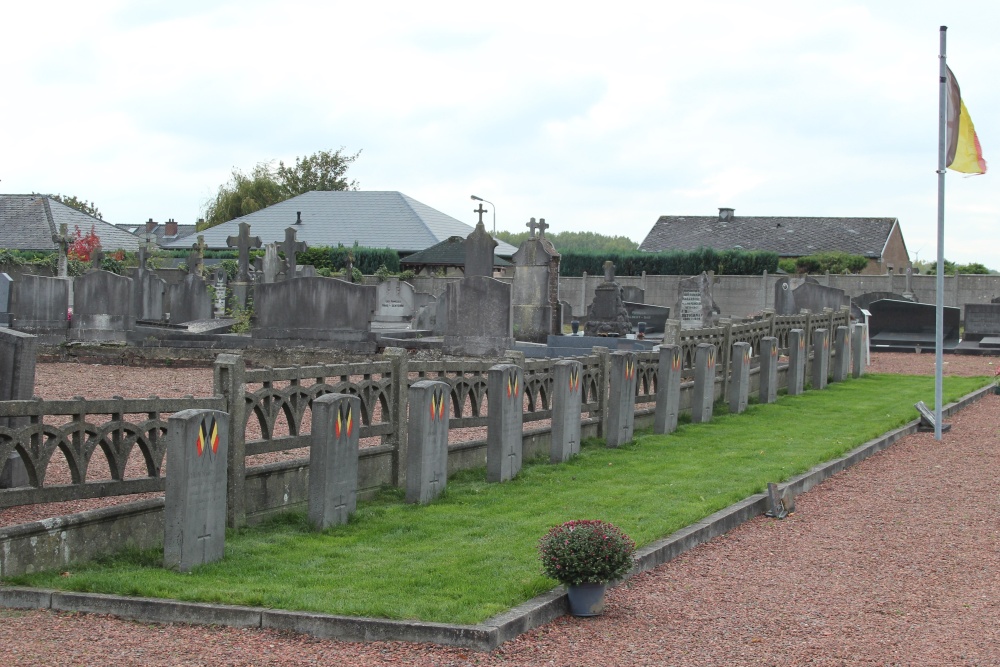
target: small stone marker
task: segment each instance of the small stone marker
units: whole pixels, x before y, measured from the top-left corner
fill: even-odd
[[[857,378],[865,374],[865,364],[867,353],[867,325],[859,322],[853,325],[851,337],[852,357],[852,377]]]
[[[751,361],[751,345],[746,342],[738,342],[733,344],[731,364],[732,375],[729,387],[728,405],[731,413],[741,413],[745,411],[748,405],[749,387],[749,376]]]
[[[679,410],[680,387],[682,371],[682,357],[680,345],[661,345],[659,354],[657,378],[657,389],[654,420],[654,432],[658,434],[668,434],[676,430],[677,426]]]
[[[788,515],[790,511],[785,504],[783,494],[779,494],[777,484],[768,482],[767,489],[768,510],[765,512],[765,516],[779,519],[783,519]]]
[[[488,372],[488,392],[489,402],[487,444],[487,482],[503,482],[512,479],[520,472],[522,462],[523,388],[523,373],[520,367],[512,364],[500,364],[490,368]]]
[[[164,567],[185,572],[197,566],[223,559],[224,554],[227,507],[227,468],[229,415],[225,412],[210,410],[184,410],[170,416],[168,421],[167,468],[164,513],[165,530],[164,541]]]
[[[550,463],[559,463],[567,461],[580,452],[582,399],[583,393],[582,363],[571,360],[562,360],[553,364],[553,387],[550,456]]]
[[[830,346],[829,330],[824,328],[814,329],[813,339],[812,388],[819,390],[825,389],[828,383],[829,372]]]
[[[920,415],[920,423],[918,426],[918,431],[923,432],[931,432],[935,431],[935,413],[922,401],[918,401],[914,406],[918,411]],[[942,421],[941,428],[942,433],[950,430],[952,424],[943,422]]]
[[[806,337],[805,332],[801,329],[791,329],[788,334],[789,348],[789,363],[787,373],[787,395],[798,395],[803,393],[804,387],[805,360],[807,355],[805,343]]]
[[[759,401],[764,404],[776,402],[777,395],[778,339],[775,337],[761,337]]]
[[[448,440],[450,387],[446,382],[422,380],[410,385],[408,397],[409,406],[407,452],[406,502],[424,504],[431,502],[444,491],[447,480],[448,456]]]
[[[631,441],[634,433],[635,401],[638,367],[638,356],[633,352],[616,351],[610,354],[610,375],[608,408],[609,412],[607,424],[606,447],[618,447]]]
[[[696,349],[695,358],[695,377],[692,404],[692,422],[699,423],[711,421],[715,397],[716,347],[710,343],[699,343]]]
[[[357,507],[359,433],[361,422],[361,399],[351,394],[329,393],[314,399],[312,411],[312,441],[310,449],[309,490],[308,515],[310,523],[318,530],[345,523]]]
[[[847,326],[838,326],[836,330],[836,334],[834,350],[835,356],[833,363],[833,371],[832,373],[834,382],[843,382],[849,377],[851,366],[851,346],[850,331]]]

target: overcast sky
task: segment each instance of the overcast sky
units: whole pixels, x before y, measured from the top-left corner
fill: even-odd
[[[618,4],[575,2],[301,2],[181,0],[134,2],[42,2],[5,4],[0,59],[4,92],[0,107],[0,192],[72,194],[95,202],[108,222],[195,221],[231,170],[341,147],[361,154],[349,173],[364,190],[397,190],[472,225],[476,223],[471,193],[496,203],[496,228],[521,232],[530,217],[545,217],[553,232],[567,230],[626,235],[640,243],[660,215],[716,215],[718,207],[733,207],[739,215],[899,217],[912,259],[936,258],[938,70],[939,26],[948,25],[948,56],[992,170],[983,177],[947,173],[945,257],[1000,269],[1000,190],[994,182],[1000,170],[1000,4],[994,1],[640,2]]]

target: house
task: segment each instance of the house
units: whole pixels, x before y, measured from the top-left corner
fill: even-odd
[[[640,246],[640,251],[657,252],[681,250],[686,251],[706,247],[718,250],[735,249],[776,252],[780,258],[796,258],[823,252],[837,251],[868,257],[868,266],[861,272],[865,274],[880,274],[905,271],[910,262],[898,218],[736,216],[733,208],[719,208],[719,216],[661,216]]]
[[[155,245],[161,247],[176,240],[192,235],[196,232],[196,224],[179,224],[172,218],[162,225],[151,218],[146,223],[138,224],[127,224],[119,223],[115,226],[139,237],[141,242]]]
[[[138,249],[140,242],[139,238],[109,223],[79,211],[45,195],[0,194],[0,248],[20,250],[54,251],[59,247],[52,236],[58,234],[62,224],[66,224],[69,236],[73,236],[77,230],[83,235],[89,234],[92,228],[100,239],[102,248],[106,253],[120,249],[133,252]]]
[[[310,247],[343,245],[394,249],[404,256],[428,248],[453,236],[467,236],[473,231],[473,227],[396,191],[311,191],[200,232],[208,249],[227,249],[227,238],[238,236],[240,222],[249,223],[251,235],[261,238],[263,245],[285,241],[285,230],[290,227],[296,231],[296,241],[303,241]],[[510,257],[517,249],[501,241],[495,251],[496,255]],[[191,248],[191,239],[180,239],[163,245],[170,249]]]

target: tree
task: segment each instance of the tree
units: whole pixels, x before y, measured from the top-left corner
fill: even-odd
[[[48,197],[63,204],[103,221],[103,217],[95,204],[79,198],[75,196],[63,196],[60,194],[49,194]]]
[[[564,231],[562,232],[546,234],[546,238],[550,240],[558,252],[589,252],[608,253],[621,252],[626,253],[636,251],[639,244],[625,236],[608,236],[593,232],[580,232]],[[498,231],[495,236],[499,239],[516,247],[528,237],[529,231],[521,232]]]
[[[234,167],[230,181],[220,186],[217,195],[205,204],[205,223],[198,226],[203,229],[243,216],[306,192],[315,191],[355,190],[359,187],[356,181],[346,179],[347,168],[360,156],[360,151],[352,155],[345,154],[343,147],[335,151],[322,151],[303,157],[297,157],[293,166],[287,166],[280,160],[276,169],[267,162],[258,163],[248,175]]]
[[[67,247],[67,259],[83,262],[89,262],[94,251],[102,246],[100,239],[96,233],[95,227],[92,225],[90,232],[85,235],[82,233],[78,225],[75,225],[75,232],[73,235],[74,241]]]

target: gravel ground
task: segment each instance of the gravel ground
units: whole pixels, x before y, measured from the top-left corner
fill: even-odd
[[[0,662],[9,665],[415,665],[1000,665],[1000,581],[997,577],[1000,503],[1000,480],[992,470],[999,450],[997,418],[1000,396],[991,395],[951,418],[953,428],[939,444],[930,433],[914,435],[797,498],[797,512],[783,521],[759,518],[609,592],[608,612],[596,619],[562,618],[517,638],[490,654],[405,643],[342,643],[268,631],[134,623],[103,616],[0,609]],[[39,392],[46,398],[72,394],[103,395],[79,390],[79,386],[108,386],[113,394],[129,395],[133,373],[121,372],[104,382],[105,367],[65,368],[53,365],[39,368]],[[142,385],[156,386],[158,395],[197,393],[199,369],[143,369]],[[933,373],[934,355],[875,354],[872,372]],[[999,359],[948,355],[945,374],[991,375]]]

